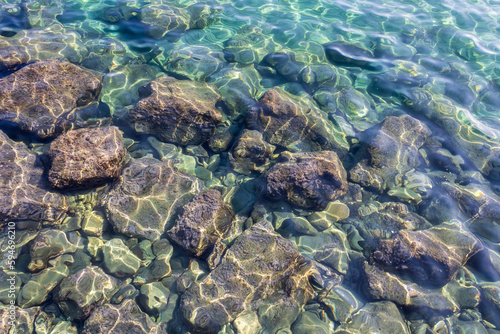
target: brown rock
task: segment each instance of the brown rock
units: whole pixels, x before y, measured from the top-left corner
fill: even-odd
[[[102,185],[118,177],[125,161],[126,152],[123,142],[122,132],[116,127],[112,127],[72,130],[60,136],[53,141],[50,146],[49,154],[52,164],[49,173],[49,181],[52,187],[62,189],[74,189],[89,188]]]
[[[97,99],[101,89],[101,80],[94,73],[67,62],[55,60],[47,60],[29,65],[0,80],[0,120],[16,123],[23,130],[31,132],[42,138],[52,137],[70,128],[75,125],[75,108],[85,106]]]
[[[481,242],[471,233],[463,229],[462,224],[456,220],[448,223],[444,223],[426,230],[418,231],[401,230],[396,235],[389,239],[380,241],[378,248],[373,254],[375,261],[384,266],[392,268],[399,272],[403,272],[411,275],[411,279],[417,283],[434,286],[442,286],[454,278],[458,270],[475,254],[482,249]]]
[[[333,151],[342,157],[346,154],[349,146],[346,140],[346,135],[340,127],[336,127],[327,119],[328,115],[315,106],[315,101],[302,99],[287,92],[280,88],[273,88],[265,93],[259,100],[259,107],[252,110],[248,115],[246,120],[249,128],[258,131],[262,133],[265,141],[273,145],[278,145],[292,152],[309,152],[327,150]]]
[[[64,196],[60,194],[50,191],[50,187],[43,176],[43,168],[37,162],[37,156],[27,148],[25,144],[21,143],[17,143],[9,139],[7,135],[0,131],[0,225],[4,222],[21,220],[44,221],[56,222],[61,220],[67,211],[67,204]]]
[[[129,120],[136,132],[151,134],[163,141],[184,145],[197,145],[209,140],[214,132],[217,125],[222,119],[222,113],[215,108],[215,104],[221,100],[221,96],[215,88],[205,83],[186,80],[177,80],[171,77],[161,77],[144,86],[140,92],[143,97],[129,113]]]
[[[260,192],[267,198],[278,200],[284,199],[294,205],[304,208],[319,210],[323,210],[329,202],[347,193],[348,185],[346,178],[346,172],[341,163],[336,153],[329,151],[323,151],[321,152],[292,154],[288,161],[279,163],[272,167],[264,176],[264,181]]]

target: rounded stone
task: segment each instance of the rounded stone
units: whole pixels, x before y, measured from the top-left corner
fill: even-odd
[[[104,260],[104,265],[107,271],[112,274],[118,277],[133,276],[137,272],[140,267],[141,263],[140,259],[125,245],[121,239],[114,238],[105,243],[102,248]]]

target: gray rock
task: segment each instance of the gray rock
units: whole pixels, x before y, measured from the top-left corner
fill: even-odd
[[[226,253],[220,265],[200,282],[195,282],[181,295],[180,308],[184,319],[194,331],[210,333],[215,333],[225,324],[232,321],[244,312],[256,311],[265,318],[266,309],[282,310],[277,312],[285,318],[281,319],[290,324],[295,320],[294,314],[282,313],[284,304],[288,305],[287,309],[298,309],[308,301],[313,295],[313,290],[309,283],[309,276],[313,274],[312,263],[301,256],[292,243],[273,232],[271,223],[260,223],[253,226],[240,235]],[[287,303],[279,305],[285,298]]]
[[[174,227],[167,232],[169,238],[190,253],[196,256],[201,256],[218,242],[222,240],[227,234],[232,226],[232,222],[235,216],[234,211],[231,207],[225,204],[219,191],[213,189],[209,189],[198,194],[187,204],[183,208],[183,212],[178,218]]]
[[[164,233],[165,227],[169,228],[172,224],[177,209],[191,199],[198,190],[200,183],[193,177],[177,171],[174,165],[176,160],[166,160],[161,162],[151,158],[143,158],[132,161],[129,166],[125,168],[119,181],[113,188],[108,195],[105,208],[108,219],[116,232],[132,237],[138,237],[156,240]]]

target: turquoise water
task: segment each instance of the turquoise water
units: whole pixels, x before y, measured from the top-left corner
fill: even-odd
[[[500,1],[269,1],[259,0],[181,1],[42,1],[0,0],[0,201],[1,253],[0,311],[5,321],[0,324],[0,333],[418,333],[500,333]],[[107,128],[115,125],[119,130],[104,142],[94,133],[71,147],[69,135],[83,129]],[[65,171],[76,167],[76,185],[62,185],[55,173],[58,151]],[[88,171],[68,160],[90,161],[95,152],[101,180],[85,180]],[[47,71],[35,67],[52,62]],[[78,147],[89,150],[77,157]],[[182,230],[191,222],[195,230]]]

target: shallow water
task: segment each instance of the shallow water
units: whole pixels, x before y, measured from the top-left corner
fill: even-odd
[[[0,199],[1,255],[0,310],[5,321],[0,324],[0,333],[368,333],[500,333],[500,1],[364,1],[184,0],[132,1],[0,0]],[[116,126],[121,131],[69,136],[79,130]],[[73,162],[89,161],[89,171]]]

